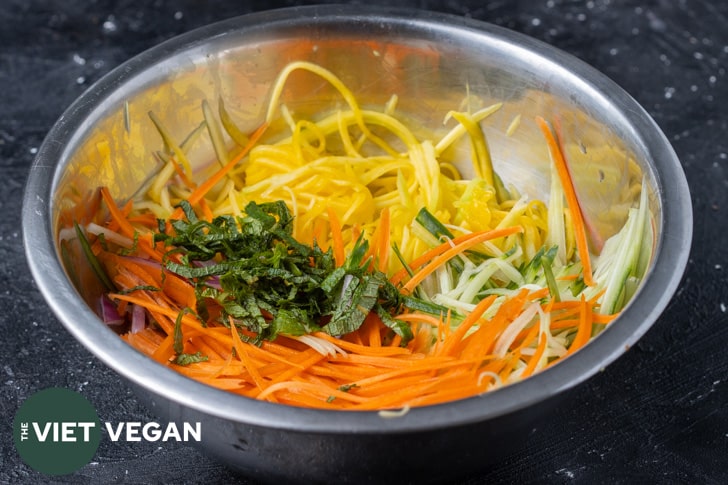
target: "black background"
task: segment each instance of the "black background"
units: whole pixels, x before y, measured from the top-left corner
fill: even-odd
[[[681,160],[690,185],[695,221],[693,248],[684,280],[666,311],[639,344],[603,372],[578,389],[522,451],[468,482],[482,483],[728,483],[728,262],[725,232],[728,210],[728,84],[725,76],[728,57],[728,3],[697,0],[647,2],[625,1],[421,1],[400,2],[396,5],[433,10],[485,20],[541,39],[578,57],[608,75],[641,103],[665,132]],[[0,7],[0,377],[0,482],[33,483],[50,481],[24,464],[15,450],[10,433],[12,420],[19,405],[36,391],[57,385],[80,391],[94,404],[102,421],[154,421],[124,383],[71,337],[49,311],[26,268],[20,222],[21,200],[30,164],[47,131],[71,102],[102,75],[130,57],[170,37],[208,23],[257,10],[313,3],[305,2],[176,0],[172,1],[110,0],[67,2],[47,0],[2,0]],[[52,479],[57,483],[207,483],[246,481],[192,448],[177,443],[114,443],[104,438],[93,462],[72,475]],[[369,0],[367,4],[394,3]]]

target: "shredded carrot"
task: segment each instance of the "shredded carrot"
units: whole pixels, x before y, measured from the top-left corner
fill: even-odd
[[[263,123],[256,131],[251,134],[248,144],[240,150],[237,155],[233,157],[230,161],[197,187],[190,195],[187,200],[192,205],[198,204],[203,197],[221,180],[242,160],[255,145],[265,132],[267,128],[267,123]],[[179,219],[183,214],[182,208],[177,208],[170,218],[173,219]]]
[[[150,229],[154,229],[157,224],[157,218],[154,214],[150,213],[143,214],[139,214],[127,217],[127,219],[130,223],[134,224],[138,224],[146,227]]]
[[[205,220],[209,222],[212,221],[213,217],[214,217],[212,212],[209,206],[205,200],[206,199],[201,199],[199,203],[201,209]]]
[[[193,364],[180,370],[184,374],[215,387],[233,391],[253,398],[308,407],[360,410],[389,409],[438,403],[480,394],[488,389],[492,379],[483,379],[485,375],[497,376],[500,382],[506,382],[522,358],[521,349],[531,345],[538,334],[538,324],[530,327],[520,342],[514,342],[513,350],[501,358],[475,351],[468,345],[479,339],[492,343],[499,332],[493,325],[503,329],[510,319],[515,318],[527,302],[537,300],[541,293],[524,290],[502,303],[493,320],[483,320],[482,316],[495,301],[495,294],[482,300],[454,331],[446,336],[445,342],[436,353],[419,353],[397,346],[380,346],[382,325],[378,318],[369,318],[359,331],[367,340],[366,344],[359,344],[318,332],[312,336],[332,342],[346,351],[346,355],[324,356],[311,349],[301,352],[299,342],[281,337],[275,342],[266,342],[260,347],[244,342],[232,321],[229,329],[215,326],[205,328],[191,315],[182,316],[182,323],[185,328],[185,352],[204,349],[211,357],[209,362]],[[156,330],[147,329],[143,335],[126,337],[128,342],[151,355],[160,363],[170,362],[173,356],[170,323],[166,337],[161,340]],[[164,317],[175,317],[177,310],[131,295],[110,295],[140,305]],[[545,334],[540,334],[535,352],[529,358],[520,378],[533,374],[545,352],[547,340]],[[395,318],[431,325],[444,326],[442,322],[429,315],[401,314]],[[582,310],[589,306],[587,299],[578,302],[556,303],[565,310],[578,305]],[[230,352],[223,349],[233,348],[242,366],[235,365]],[[579,323],[584,329],[590,321],[588,311]],[[583,344],[580,337],[571,347],[575,349]],[[465,338],[476,325],[482,326],[475,333]]]
[[[335,344],[347,351],[356,352],[362,355],[381,356],[387,356],[400,355],[408,353],[407,350],[400,347],[392,348],[394,347],[382,347],[372,348],[365,345],[361,345],[344,341],[331,336],[323,332],[315,332],[313,335]]]
[[[539,325],[532,325],[532,326],[521,331],[514,341],[513,346],[515,347],[515,351],[520,353],[523,349],[531,345],[535,340],[538,336],[540,330]],[[550,327],[553,328],[553,325]]]
[[[480,301],[473,311],[462,321],[456,330],[448,338],[443,345],[440,351],[441,355],[447,355],[451,354],[454,347],[460,343],[468,330],[479,321],[478,320],[483,314],[492,304],[496,298],[495,294],[488,297]]]
[[[409,273],[411,271],[425,264],[449,249],[453,247],[457,246],[481,235],[489,231],[482,231],[480,232],[474,232],[466,234],[445,242],[429,250],[409,263],[408,268],[404,268],[393,275],[390,279],[392,283],[396,284],[402,281]]]
[[[571,275],[566,275],[558,277],[555,279],[562,281],[573,281],[578,279],[579,277],[579,275],[575,274]]]
[[[582,262],[583,268],[583,276],[585,284],[589,286],[594,286],[589,250],[583,214],[580,207],[571,175],[566,161],[557,141],[554,137],[551,129],[546,121],[541,117],[536,117],[536,120],[545,138],[553,161],[556,167],[567,201],[568,206],[573,215],[573,222],[578,252]]]
[[[233,344],[237,354],[243,363],[247,371],[250,375],[258,389],[263,390],[267,387],[262,377],[258,371],[256,365],[254,365],[246,347],[243,343],[238,333],[237,328],[231,316],[230,319],[230,325]]]
[[[133,238],[136,231],[132,225],[128,221],[126,217],[116,203],[116,202],[111,195],[108,188],[104,186],[100,188],[100,192],[104,201],[106,204],[111,216],[112,221],[116,223],[122,233],[129,238]]]
[[[576,336],[569,349],[567,354],[570,354],[582,347],[588,342],[591,337],[592,329],[591,306],[587,304],[586,300],[582,294],[579,306],[579,324]]]
[[[119,227],[121,233],[134,240],[136,230],[128,220],[126,216],[117,205],[110,193],[107,187],[101,187],[100,191],[103,199],[106,204],[112,219]],[[138,248],[149,256],[158,261],[162,261],[163,255],[158,252],[153,248],[144,243],[140,243]]]
[[[182,181],[185,186],[191,189],[194,189],[195,185],[189,178],[185,172],[184,168],[177,161],[173,155],[169,157],[169,158],[175,171]]]
[[[512,226],[505,228],[481,232],[467,240],[456,245],[452,246],[433,259],[420,270],[412,276],[408,282],[403,287],[403,292],[412,292],[417,285],[429,275],[448,260],[469,249],[481,243],[489,240],[507,236],[524,230],[519,226]]]
[[[165,363],[169,362],[174,355],[174,348],[173,350],[174,340],[172,334],[169,334],[155,350],[151,356],[155,360],[161,363]]]
[[[367,344],[371,347],[381,347],[382,343],[381,338],[381,331],[383,326],[379,317],[374,312],[370,312],[365,319],[363,324],[360,328],[361,331],[367,334],[368,340]]]
[[[164,337],[154,330],[148,327],[138,332],[124,334],[123,337],[126,341],[138,350],[147,355],[151,356],[164,340]]]
[[[514,298],[508,300],[501,305],[493,318],[470,337],[462,349],[462,356],[466,358],[471,358],[479,354],[486,353],[490,353],[493,349],[497,338],[513,319],[517,317],[523,309],[526,302],[529,291],[523,288]]]
[[[536,351],[530,360],[525,370],[523,371],[522,376],[524,378],[529,376],[533,374],[546,349],[547,341],[547,335],[542,333],[539,339],[539,343]]]

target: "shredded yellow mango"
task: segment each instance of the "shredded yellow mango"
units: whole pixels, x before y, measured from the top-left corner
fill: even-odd
[[[302,242],[311,244],[315,241],[323,248],[330,247],[330,225],[327,208],[332,208],[341,222],[345,245],[349,250],[360,233],[371,238],[378,226],[381,209],[388,208],[391,220],[391,243],[396,244],[405,260],[413,259],[428,248],[428,244],[413,234],[412,224],[419,210],[424,207],[457,235],[518,224],[523,225],[524,233],[496,242],[495,246],[503,252],[518,243],[531,255],[543,245],[547,227],[546,212],[544,203],[506,200],[499,203],[493,190],[491,160],[474,157],[474,168],[479,177],[466,182],[451,161],[439,159],[446,149],[467,134],[472,127],[497,111],[499,103],[473,113],[449,113],[445,120],[454,126],[438,140],[418,139],[397,117],[395,96],[379,111],[361,108],[352,92],[331,72],[317,65],[302,61],[291,63],[281,72],[273,88],[267,115],[268,122],[274,118],[279,108],[291,132],[275,143],[258,144],[235,172],[245,182],[239,185],[229,180],[206,200],[213,215],[229,214],[240,215],[241,209],[250,201],[262,202],[285,201],[295,217],[294,236]],[[285,106],[279,106],[279,99],[288,76],[295,70],[306,70],[328,81],[341,94],[349,109],[335,111],[318,120],[295,119]],[[146,208],[161,217],[172,212],[172,204],[184,198],[187,192],[180,188],[174,198],[166,185],[176,172],[170,162],[161,172],[152,186]],[[390,258],[388,271],[389,275],[402,268],[398,258]],[[383,135],[374,135],[373,126]]]

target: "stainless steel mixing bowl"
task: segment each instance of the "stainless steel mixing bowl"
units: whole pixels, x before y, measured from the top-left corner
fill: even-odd
[[[645,333],[667,305],[681,278],[687,260],[692,232],[692,215],[687,184],[678,159],[656,124],[630,96],[600,73],[571,56],[521,34],[463,18],[423,12],[358,7],[318,6],[265,12],[224,21],[172,39],[120,65],[83,94],[57,121],[39,151],[28,180],[23,212],[24,236],[29,263],[40,290],[61,322],[87,348],[131,383],[142,400],[164,420],[203,422],[203,450],[251,476],[312,482],[341,477],[350,481],[437,480],[477,471],[525,442],[559,398],[619,357]],[[119,201],[130,197],[156,168],[151,154],[161,143],[146,114],[153,110],[175,136],[181,137],[200,121],[200,100],[224,98],[240,125],[251,129],[263,120],[272,79],[291,60],[310,60],[338,73],[365,105],[383,105],[393,93],[399,96],[398,111],[437,131],[446,112],[465,103],[472,109],[501,101],[504,107],[483,124],[490,142],[496,167],[504,179],[536,197],[545,197],[548,154],[532,118],[536,115],[560,117],[585,210],[602,236],[609,235],[624,217],[628,191],[625,174],[637,169],[648,177],[657,238],[654,259],[640,291],[618,319],[584,349],[535,377],[484,395],[447,404],[413,409],[402,417],[387,420],[375,412],[336,412],[296,408],[254,401],[202,385],[155,363],[130,347],[101,322],[92,305],[100,290],[79,262],[59,245],[59,235],[69,227],[70,211],[99,185],[110,185]],[[312,77],[300,76],[283,94],[287,106],[298,113],[314,113],[324,103],[337,102],[331,91]],[[506,130],[517,115],[521,115],[521,125],[510,136]]]

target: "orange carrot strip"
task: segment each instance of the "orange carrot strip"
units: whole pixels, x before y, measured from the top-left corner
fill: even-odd
[[[101,187],[100,190],[102,196],[110,212],[111,217],[115,223],[119,226],[119,230],[126,236],[133,239],[136,231],[132,225],[128,221],[125,215],[116,203],[109,191],[107,187]]]
[[[199,203],[201,209],[205,220],[209,222],[213,220],[214,216],[209,206],[205,200],[206,199],[201,199]]]
[[[358,223],[354,223],[351,228],[352,238],[352,240],[357,241],[360,236],[362,231],[360,226]]]
[[[311,383],[294,381],[287,381],[274,384],[265,389],[258,397],[260,399],[265,399],[270,395],[280,390],[293,391],[319,397],[326,401],[331,396],[337,399],[361,403],[367,401],[367,399],[353,394]]]
[[[607,324],[609,323],[619,316],[619,314],[606,315],[598,313],[594,313],[592,309],[592,314],[593,323],[603,324]]]
[[[555,330],[557,329],[578,328],[579,322],[579,318],[575,319],[552,320],[550,328]]]
[[[413,260],[408,264],[409,270],[413,270],[427,263],[447,250],[464,242],[479,236],[483,232],[474,232],[462,235],[447,241],[429,250],[420,256]],[[391,283],[397,284],[409,274],[408,268],[403,268],[392,276],[390,279]]]
[[[592,329],[591,308],[586,301],[583,294],[580,303],[580,307],[579,324],[577,333],[567,353],[568,356],[585,345],[591,339]]]
[[[355,344],[360,345],[364,345],[361,334],[359,331],[354,331],[342,336],[342,339]]]
[[[146,213],[142,214],[138,214],[133,216],[127,217],[127,219],[130,223],[135,223],[140,224],[149,228],[153,230],[157,230],[157,218],[155,214],[151,213]]]
[[[275,394],[267,397],[267,401],[278,403],[284,405],[288,405],[306,408],[337,410],[346,409],[346,404],[339,400],[329,402],[329,398],[325,400],[319,397],[314,397],[296,392],[289,392],[283,389]]]
[[[380,369],[373,367],[369,367],[361,365],[349,365],[339,362],[320,362],[310,368],[310,371],[322,376],[326,376],[337,379],[345,383],[351,382],[353,380],[367,378],[381,373]]]
[[[522,378],[525,378],[531,375],[535,370],[538,363],[541,359],[545,351],[547,344],[547,338],[545,333],[541,333],[539,343],[535,353],[531,358],[526,368],[521,375]]]
[[[473,358],[478,355],[490,353],[492,351],[498,337],[517,316],[523,311],[528,289],[523,289],[517,296],[502,303],[494,317],[489,321],[484,324],[472,335],[466,341],[461,354],[464,357]]]
[[[488,388],[482,382],[479,387],[477,380],[466,380],[460,379],[458,375],[448,376],[448,382],[442,382],[433,392],[411,399],[407,404],[411,406],[420,406],[443,403],[474,396],[482,393]]]
[[[400,347],[383,347],[373,348],[349,342],[342,339],[338,339],[323,332],[316,332],[312,335],[327,340],[347,351],[359,353],[363,355],[378,356],[393,356],[411,353],[408,350]]]
[[[520,352],[514,352],[505,360],[507,360],[506,364],[499,374],[498,374],[502,382],[505,382],[513,371],[516,365],[520,360]]]
[[[156,312],[174,321],[176,321],[180,311],[177,309],[166,307],[158,302],[151,301],[128,294],[116,294],[112,293],[108,296],[114,300],[121,300],[140,305],[151,312]],[[181,319],[181,323],[197,331],[198,333],[207,335],[220,340],[220,334],[215,332],[213,327],[203,327],[196,318],[189,314],[185,314]],[[223,341],[230,342],[229,335]],[[172,333],[171,330],[166,333]],[[226,328],[225,332],[229,332]],[[270,354],[268,351],[266,354]]]
[[[194,288],[190,283],[174,274],[167,271],[160,267],[158,271],[126,257],[109,254],[105,258],[120,268],[124,268],[144,280],[145,284],[157,287],[163,290],[163,294],[169,302],[172,302],[180,308],[186,307],[195,308],[197,300]]]
[[[587,239],[584,218],[576,194],[575,189],[571,175],[563,154],[558,144],[548,123],[541,117],[537,116],[536,121],[544,135],[548,146],[566,197],[568,206],[574,215],[573,220],[577,249],[583,265],[584,281],[586,285],[591,286],[595,284],[592,277],[592,270]]]
[[[126,236],[133,239],[136,231],[135,229],[127,219],[126,216],[118,206],[111,195],[107,187],[101,187],[100,190],[102,196],[109,210],[112,220],[118,224],[120,231]],[[163,255],[147,245],[140,241],[139,248],[141,250],[157,261],[163,261]]]
[[[476,361],[468,360],[451,359],[447,360],[427,358],[409,367],[402,369],[396,369],[385,373],[381,373],[377,375],[351,382],[361,389],[372,389],[373,384],[382,383],[394,377],[403,376],[409,374],[419,374],[425,371],[436,370],[443,370],[460,366],[468,366]]]
[[[497,298],[496,295],[490,295],[479,302],[470,314],[469,313],[453,333],[449,335],[448,339],[440,349],[440,355],[452,355],[454,349],[461,341],[467,332],[481,317]]]
[[[195,185],[188,177],[183,168],[177,161],[173,155],[169,157],[169,159],[173,166],[175,171],[182,181],[185,186],[190,189],[194,189]]]
[[[170,308],[167,302],[158,297],[152,297],[151,292],[143,291],[137,291],[136,294],[139,295],[135,301],[121,300],[124,304],[134,303],[138,304],[147,310],[167,335],[173,332],[173,324],[168,323],[170,319],[165,315],[156,312],[154,306],[161,308]],[[129,279],[127,275],[123,274],[119,274],[114,277],[114,282],[121,287],[129,288],[135,286],[136,282]]]
[[[249,354],[238,333],[235,323],[230,316],[230,325],[232,340],[233,344],[238,356],[243,363],[258,389],[263,390],[267,387],[267,384],[258,372],[257,368],[252,361]]]
[[[401,408],[409,406],[412,401],[421,396],[429,394],[435,390],[447,385],[449,380],[454,378],[446,375],[428,379],[413,379],[410,385],[401,387],[398,392],[394,392],[372,398],[366,402],[358,405],[352,409],[365,410]]]
[[[329,358],[329,362],[334,363],[338,363],[354,365],[360,365],[377,367],[381,369],[393,369],[412,366],[425,357],[421,353],[419,358],[407,358],[407,356],[387,356],[365,355],[350,353],[346,355],[338,355]],[[377,350],[391,349],[391,347],[382,347]]]
[[[523,330],[519,336],[513,341],[515,346],[514,351],[520,353],[525,348],[531,345],[531,344],[538,336],[540,329],[538,323],[528,328]]]
[[[411,293],[417,285],[439,267],[450,259],[463,252],[485,241],[510,235],[518,232],[522,232],[523,228],[519,226],[513,226],[509,227],[481,232],[477,235],[466,241],[451,247],[436,257],[411,277],[411,278],[403,287],[403,292],[407,293]]]
[[[299,375],[306,373],[312,366],[326,358],[327,357],[319,353],[315,349],[311,349],[302,353],[308,357],[299,363],[301,366],[300,368],[294,367],[282,372],[271,379],[271,385],[281,382],[289,380]]]
[[[422,313],[414,312],[412,313],[406,313],[394,316],[394,319],[399,320],[411,322],[420,322],[427,323],[434,327],[438,327],[444,324],[441,318],[437,318],[432,315]]]
[[[478,392],[472,390],[477,384],[477,380],[473,377],[472,373],[467,370],[469,363],[461,362],[454,362],[449,368],[435,369],[435,373],[431,371],[410,373],[394,376],[389,376],[385,379],[372,384],[364,385],[357,385],[349,391],[358,395],[365,396],[375,399],[391,394],[397,394],[415,384],[426,382],[435,383],[442,385],[449,381],[451,385],[466,384],[472,389],[468,393]],[[428,384],[426,392],[437,392],[438,386],[430,387]]]
[[[279,362],[287,366],[301,368],[301,365],[286,358],[281,354],[274,351],[278,348],[266,344],[270,344],[268,342],[264,342],[260,347],[253,345],[248,345],[246,348],[251,355],[261,360],[269,362]],[[223,334],[227,334],[230,332],[224,326],[219,329],[224,330]],[[289,356],[292,354],[297,354],[297,351],[291,350]],[[214,336],[214,331],[209,334]]]
[[[119,207],[117,203],[116,207],[118,208],[118,212],[122,217],[124,219],[128,219],[132,206],[132,202],[130,199],[123,207]],[[111,220],[107,221],[107,228],[115,232],[120,232],[120,226],[118,222],[112,217]],[[100,187],[99,190],[100,199],[103,200],[103,194]]]
[[[224,166],[216,172],[204,182],[197,187],[190,195],[187,200],[191,205],[195,205],[221,180],[230,172],[238,162],[244,158],[247,154],[255,145],[267,128],[267,123],[263,123],[255,132],[251,134],[248,144]],[[183,214],[183,210],[178,207],[169,219],[179,219]]]
[[[366,326],[365,329],[368,333],[369,338],[368,343],[370,347],[381,347],[382,344],[381,339],[381,330],[383,326],[380,319],[374,312],[370,312],[365,319],[364,323],[362,327]]]
[[[79,224],[85,225],[94,220],[100,213],[101,202],[102,200],[100,192],[97,190],[87,199],[82,201],[82,205],[76,206],[72,212],[78,214],[74,216]]]
[[[208,344],[203,335],[190,338],[191,344],[203,354],[208,357],[209,361],[224,360],[221,355],[217,353],[217,351]]]
[[[605,241],[602,236],[588,218],[584,218],[583,220],[585,227],[585,231],[592,245],[598,253],[602,251]],[[568,158],[566,157],[566,153],[561,122],[561,119],[558,115],[553,117],[554,134],[561,152],[564,156],[565,161],[568,163]]]
[[[233,354],[232,350],[233,346],[231,345],[227,345],[219,340],[206,336],[204,340],[208,346],[215,350],[216,353],[226,360],[230,359]]]
[[[421,354],[423,355],[431,353],[432,341],[432,328],[422,325],[411,328],[414,334],[414,338],[408,343],[406,348],[411,351],[414,355]]]
[[[154,352],[151,357],[158,362],[165,364],[168,364],[171,359],[174,355],[174,349],[173,351],[174,341],[173,334],[169,334],[162,342],[157,348]]]
[[[126,340],[130,345],[146,355],[151,356],[164,339],[164,337],[156,330],[150,328],[146,328],[136,333],[127,333],[122,335],[122,339]]]
[[[528,299],[532,301],[544,298],[551,294],[549,288],[545,287],[540,289],[531,291],[528,295]]]
[[[579,275],[573,274],[575,275],[564,275],[556,278],[557,280],[566,281],[572,281],[577,280]]]

